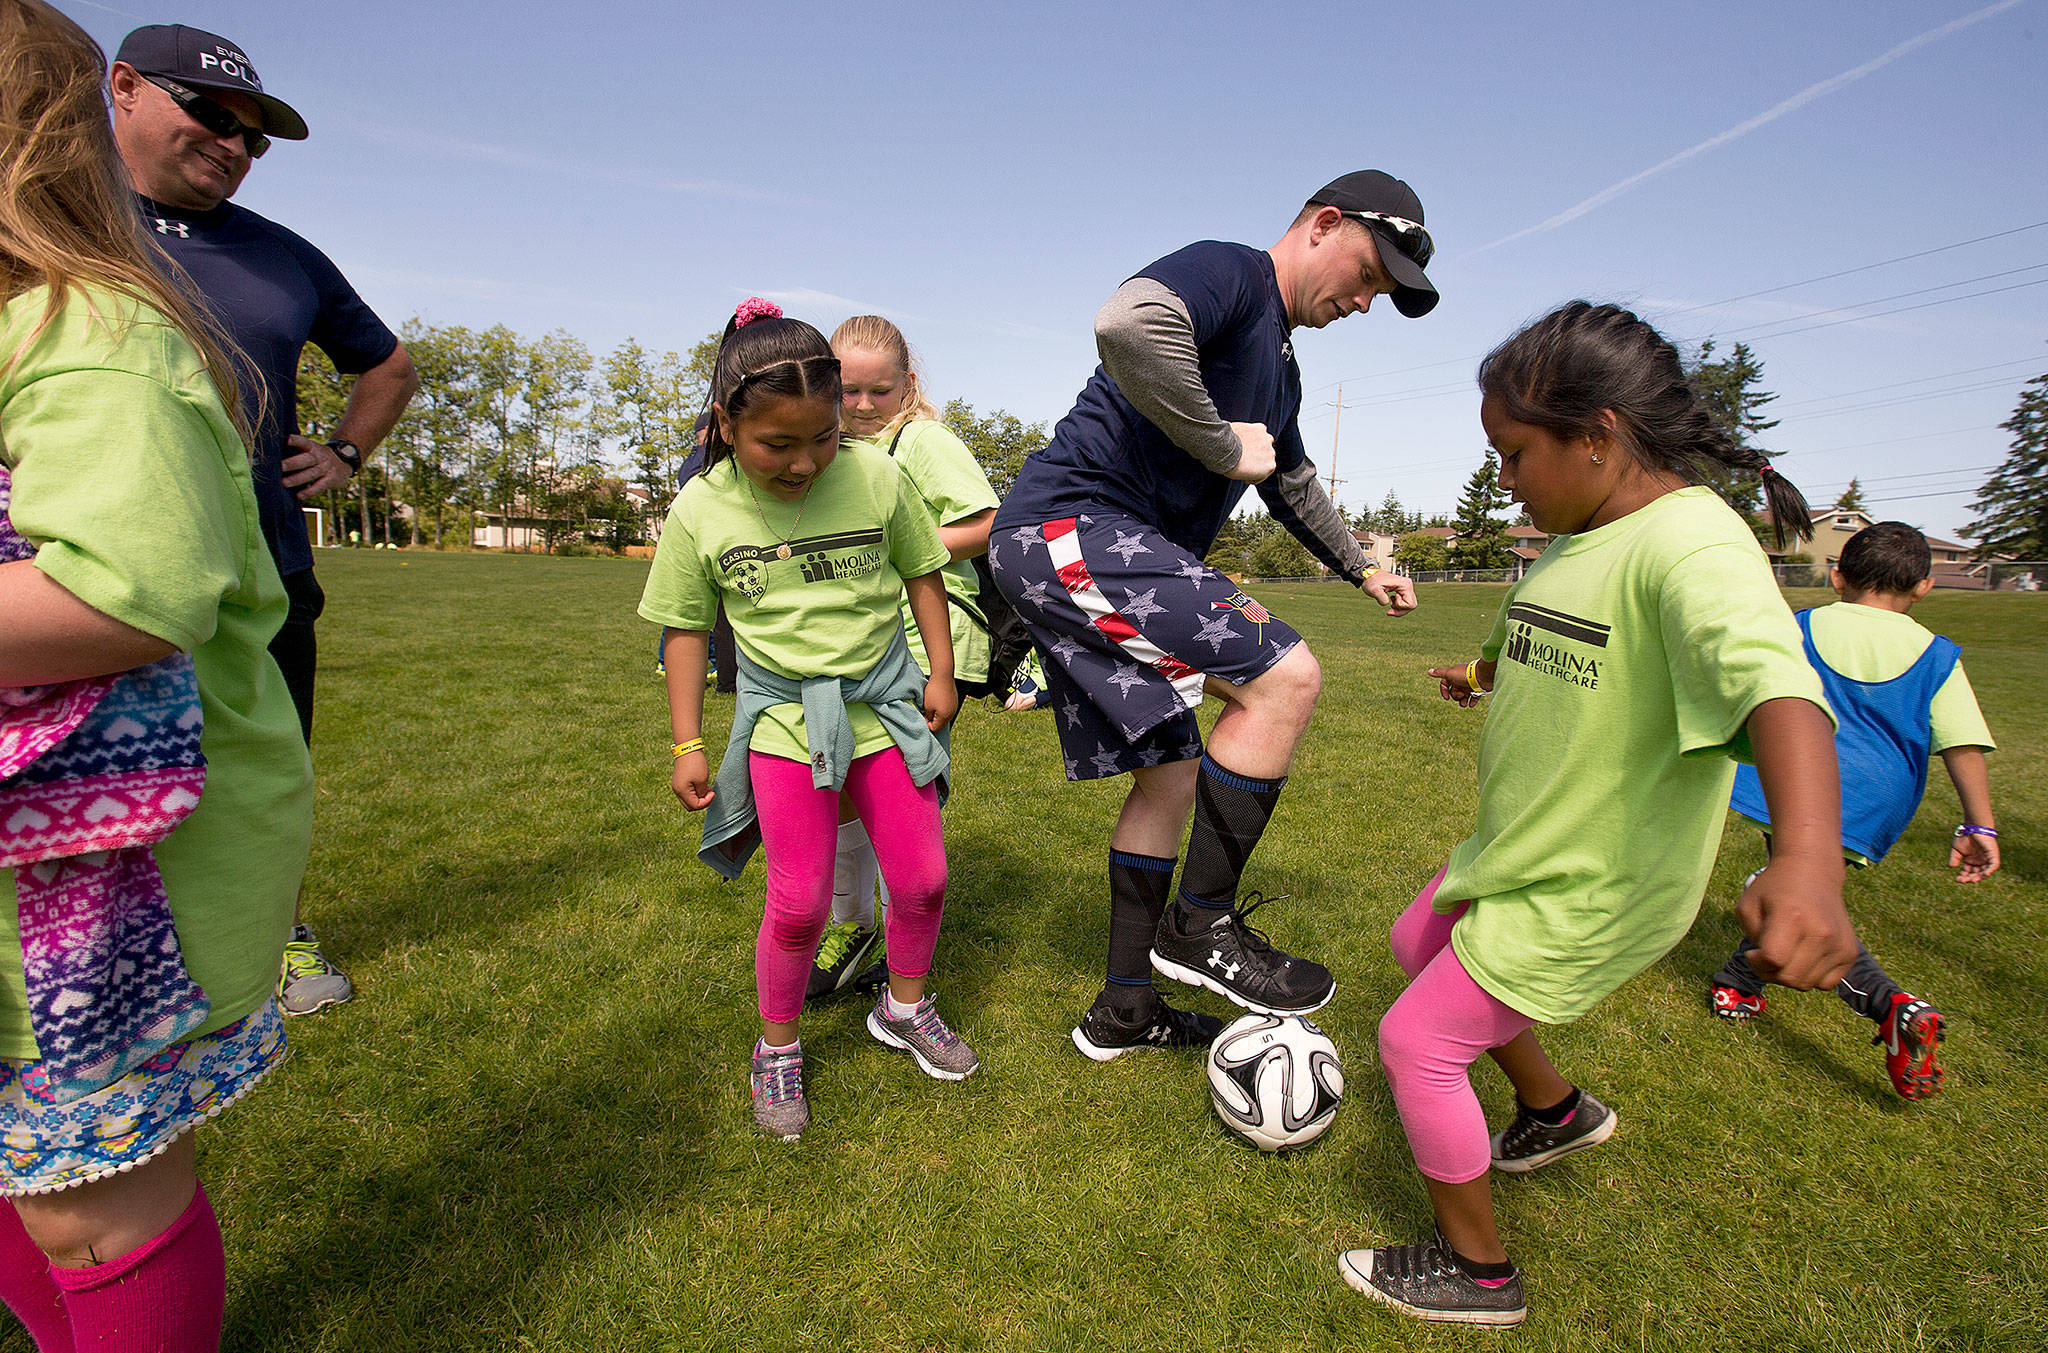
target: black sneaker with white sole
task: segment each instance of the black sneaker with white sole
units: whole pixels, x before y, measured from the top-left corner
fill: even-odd
[[[1519,1271],[1501,1280],[1480,1280],[1467,1273],[1458,1263],[1448,1243],[1438,1234],[1419,1244],[1352,1250],[1339,1255],[1338,1265],[1345,1282],[1357,1291],[1424,1320],[1492,1326],[1510,1326],[1520,1324],[1527,1314],[1523,1285]]]
[[[1490,1139],[1493,1168],[1512,1173],[1530,1172],[1571,1153],[1600,1144],[1612,1136],[1619,1122],[1614,1111],[1581,1089],[1579,1103],[1565,1123],[1557,1125],[1546,1124],[1518,1103],[1518,1113],[1509,1125]]]
[[[1135,1013],[1127,1017],[1100,996],[1071,1033],[1075,1048],[1091,1060],[1108,1061],[1128,1052],[1142,1050],[1205,1050],[1222,1030],[1224,1024],[1213,1016],[1173,1008],[1162,998],[1155,997],[1150,1014]]]
[[[1305,1014],[1320,1008],[1334,996],[1335,982],[1329,970],[1319,963],[1286,954],[1271,945],[1262,933],[1247,924],[1246,917],[1269,901],[1282,900],[1251,892],[1247,904],[1223,910],[1169,905],[1156,934],[1150,962],[1156,971],[1177,981],[1206,988],[1247,1009],[1268,1015]],[[1178,923],[1183,913],[1192,914],[1201,928],[1185,934]]]

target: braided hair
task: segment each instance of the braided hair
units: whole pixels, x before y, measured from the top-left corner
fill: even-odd
[[[711,383],[711,402],[724,411],[726,424],[735,424],[751,404],[768,397],[827,398],[837,410],[841,395],[840,364],[823,335],[809,323],[784,317],[779,307],[755,297],[741,304],[723,331]],[[708,470],[733,453],[717,418],[712,418],[705,444],[705,465]]]
[[[1763,453],[1738,443],[1713,421],[1685,373],[1676,349],[1649,324],[1622,307],[1576,299],[1524,327],[1490,352],[1478,368],[1481,393],[1496,400],[1511,419],[1545,429],[1564,439],[1607,437],[1610,432],[1602,414],[1612,413],[1621,447],[1648,471],[1671,473],[1690,485],[1706,482],[1713,466],[1749,471],[1760,476],[1778,544],[1811,533],[1811,512],[1801,492],[1772,468]]]

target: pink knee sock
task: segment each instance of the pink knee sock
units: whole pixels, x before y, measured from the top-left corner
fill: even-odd
[[[46,1254],[28,1237],[17,1211],[10,1203],[0,1202],[0,1296],[29,1331],[40,1353],[75,1353],[71,1327]]]
[[[221,1231],[202,1185],[186,1211],[160,1235],[129,1254],[103,1264],[78,1269],[54,1268],[51,1273],[61,1291],[77,1348],[115,1353],[218,1353],[225,1302],[225,1261]]]

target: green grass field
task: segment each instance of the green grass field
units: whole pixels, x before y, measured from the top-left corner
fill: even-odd
[[[1384,945],[1388,926],[1471,823],[1478,716],[1436,700],[1425,666],[1473,653],[1501,588],[1433,586],[1416,615],[1394,623],[1333,585],[1260,589],[1311,640],[1327,671],[1324,699],[1248,886],[1293,897],[1263,913],[1277,942],[1330,963],[1341,989],[1321,1019],[1348,1061],[1349,1100],[1323,1143],[1292,1158],[1262,1157],[1217,1126],[1197,1058],[1163,1055],[1084,1063],[1066,1035],[1101,980],[1106,832],[1123,784],[1065,784],[1049,718],[974,706],[961,717],[948,839],[952,884],[933,987],[985,1063],[965,1084],[936,1083],[865,1034],[859,999],[816,1007],[805,1026],[814,1124],[797,1146],[770,1144],[751,1130],[745,1088],[761,869],[726,887],[694,860],[696,827],[668,793],[667,727],[649,627],[633,615],[646,565],[627,561],[332,552],[319,565],[328,592],[316,748],[320,805],[306,910],[360,992],[354,1003],[293,1024],[289,1065],[201,1138],[201,1167],[230,1241],[228,1349],[1387,1349],[1421,1347],[1806,1349],[2039,1348],[2048,1343],[2048,846],[2048,604],[2035,596],[1936,594],[1915,614],[1958,641],[2002,749],[1991,761],[2006,869],[1986,884],[1960,888],[1941,867],[1957,807],[1938,771],[1919,820],[1882,868],[1850,879],[1849,908],[1881,962],[1950,1015],[1947,1094],[1915,1106],[1893,1096],[1865,1026],[1828,994],[1781,994],[1751,1028],[1710,1019],[1704,980],[1737,937],[1729,902],[1761,851],[1753,833],[1731,830],[1698,926],[1673,954],[1546,1044],[1563,1070],[1617,1107],[1623,1126],[1611,1145],[1495,1189],[1510,1248],[1530,1278],[1530,1321],[1514,1335],[1430,1329],[1365,1301],[1335,1275],[1340,1248],[1418,1236],[1428,1213],[1374,1055],[1374,1025],[1403,983]],[[1512,1096],[1484,1063],[1474,1077],[1497,1126]],[[721,747],[728,698],[713,698],[707,733]]]

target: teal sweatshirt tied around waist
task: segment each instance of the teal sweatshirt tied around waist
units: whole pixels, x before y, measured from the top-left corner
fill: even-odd
[[[901,752],[914,785],[937,783],[942,803],[946,794],[950,729],[935,736],[928,727],[920,706],[926,678],[912,657],[900,628],[889,650],[868,674],[860,679],[820,676],[799,681],[764,668],[737,649],[737,704],[729,742],[715,778],[713,800],[707,809],[698,858],[728,880],[737,879],[761,841],[747,757],[754,727],[763,712],[776,704],[802,704],[814,788],[839,791],[855,755],[856,741],[846,707],[853,702],[870,706]]]

